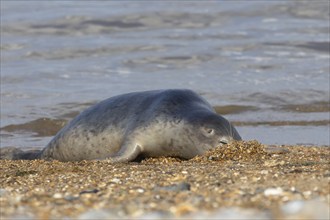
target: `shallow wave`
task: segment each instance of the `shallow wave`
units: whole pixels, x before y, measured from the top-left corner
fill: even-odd
[[[232,122],[234,125],[242,127],[243,126],[277,126],[275,127],[282,126],[328,126],[330,125],[330,121],[328,120],[319,120],[309,121],[305,120],[307,121],[258,121],[254,122],[250,121],[232,121]]]
[[[19,132],[21,131],[34,133],[35,134],[31,136],[41,137],[52,136],[56,134],[67,122],[66,120],[62,119],[41,118],[21,124],[13,124],[5,126],[0,129],[1,131],[12,132]]]

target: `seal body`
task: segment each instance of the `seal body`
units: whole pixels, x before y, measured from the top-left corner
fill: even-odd
[[[107,99],[85,110],[64,127],[39,154],[39,159],[53,159],[63,161],[98,160],[109,159],[114,162],[126,162],[135,160],[139,156],[147,157],[168,156],[189,159],[219,145],[225,144],[232,140],[242,140],[235,128],[224,118],[216,113],[210,104],[196,93],[190,90],[172,89],[174,90],[160,90],[130,93],[117,96]]]

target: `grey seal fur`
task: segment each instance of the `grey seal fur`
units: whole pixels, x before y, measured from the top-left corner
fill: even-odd
[[[129,93],[109,98],[85,110],[59,131],[56,135],[43,150],[25,155],[21,152],[15,157],[25,159],[40,159],[66,161],[97,160],[108,159],[113,162],[126,162],[133,161],[139,157],[150,157],[169,156],[189,159],[201,154],[210,149],[227,143],[233,140],[242,140],[235,127],[223,117],[217,114],[210,104],[200,96],[191,90],[172,89],[170,90],[159,90]]]

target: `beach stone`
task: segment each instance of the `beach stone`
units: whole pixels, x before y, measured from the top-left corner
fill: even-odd
[[[88,194],[91,193],[93,193],[91,194],[96,193],[100,191],[97,189],[87,189],[89,190],[84,190],[79,193],[80,195],[84,194]]]
[[[0,188],[0,197],[3,197],[7,195],[8,193],[8,191],[6,189]]]
[[[155,187],[155,190],[158,191],[162,190],[169,191],[179,192],[182,191],[190,191],[190,184],[185,182],[182,182],[180,183],[167,186],[159,186]]]
[[[135,218],[136,219],[147,220],[151,219],[149,220],[157,220],[170,219],[174,219],[174,216],[169,212],[159,211],[156,211],[152,212],[146,213],[140,216]]]
[[[277,188],[269,188],[264,191],[264,195],[267,196],[279,196],[283,194],[283,189],[279,187],[275,187]]]
[[[319,199],[315,199],[309,201],[299,200],[291,201],[281,207],[282,212],[283,212],[284,219],[308,219],[312,220],[321,219],[330,219],[329,206],[326,202],[324,202]]]
[[[66,196],[63,198],[67,201],[72,201],[77,200],[80,198],[77,196],[73,196],[69,195],[67,196]]]
[[[216,211],[212,212],[195,212],[185,216],[183,216],[183,219],[215,219],[213,220],[222,219],[232,219],[249,220],[253,219],[258,220],[256,219],[268,220],[272,219],[270,213],[264,211],[260,211],[255,209],[245,209],[237,207],[231,207],[226,208],[222,208]]]
[[[34,220],[38,218],[34,217],[31,217],[21,214],[23,215],[18,215],[12,216],[11,220],[12,219],[16,219],[19,220],[17,219],[22,220]]]
[[[97,219],[101,220],[106,219],[119,219],[119,216],[109,211],[103,210],[88,210],[88,211],[80,215],[77,219],[82,220],[86,220]]]
[[[63,198],[63,194],[59,193],[55,193],[53,196],[53,198],[58,199],[59,199]]]

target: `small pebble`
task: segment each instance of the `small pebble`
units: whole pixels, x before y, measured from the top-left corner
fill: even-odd
[[[159,220],[170,219],[174,219],[172,214],[169,212],[159,211],[155,211],[153,212],[149,212],[142,215],[134,219],[147,220]]]
[[[268,170],[264,170],[260,171],[261,174],[265,175],[269,173]]]
[[[56,193],[52,196],[54,197],[52,198],[59,199],[63,198],[63,195],[60,193]]]
[[[267,196],[278,196],[283,194],[283,189],[279,187],[275,188],[269,188],[264,191],[264,195]]]
[[[68,195],[70,196],[65,196],[64,199],[68,201],[73,201],[79,199],[79,197],[77,196],[72,196]]]
[[[100,191],[97,189],[89,189],[91,190],[86,190],[82,191],[78,194],[81,194],[79,195],[91,193],[96,193]]]
[[[8,193],[7,190],[6,190],[2,188],[0,188],[0,197],[2,197],[6,195]]]
[[[82,220],[87,220],[96,219],[100,220],[111,219],[119,219],[118,216],[108,211],[102,210],[89,210],[86,212],[81,214],[77,219]]]
[[[307,198],[312,195],[312,192],[310,191],[305,191],[304,193],[303,191],[303,195],[306,199]]]
[[[301,200],[293,201],[289,202],[281,207],[281,209],[286,219],[305,219],[314,220],[325,219],[329,219],[329,207],[327,203],[325,202],[320,201],[319,199],[314,199],[316,200],[305,201]]]
[[[161,186],[155,187],[155,190],[160,191],[158,190],[173,191],[177,192],[182,191],[190,191],[190,184],[185,182],[180,182],[182,183],[166,186]]]
[[[215,219],[213,220],[220,219],[231,219],[248,220],[255,219],[255,220],[259,219],[266,220],[270,220],[272,219],[269,212],[262,211],[255,209],[245,209],[237,207],[230,207],[226,208],[222,208],[217,210],[213,212],[201,212],[193,213],[189,215],[186,216],[188,217],[183,219]]]
[[[110,182],[115,183],[120,183],[121,181],[121,180],[117,178],[114,178],[110,180]]]

